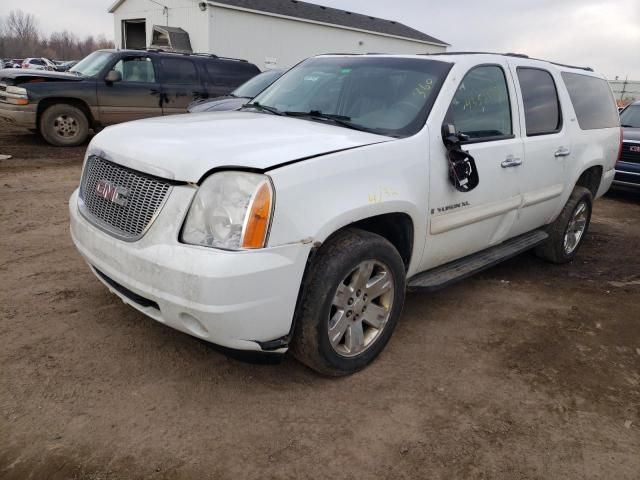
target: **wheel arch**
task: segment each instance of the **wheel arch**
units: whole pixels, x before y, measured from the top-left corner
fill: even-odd
[[[45,110],[54,105],[59,104],[68,104],[80,109],[86,115],[90,128],[94,128],[96,126],[96,122],[89,106],[85,101],[76,98],[66,97],[49,97],[39,101],[38,104],[36,118],[38,129],[40,129],[40,123],[42,115],[45,111]]]
[[[587,188],[592,194],[594,198],[596,197],[602,180],[604,170],[602,165],[592,165],[582,171],[575,185],[576,186],[581,186]]]
[[[391,212],[377,215],[357,220],[338,229],[329,236],[325,242],[330,241],[332,237],[341,232],[348,229],[355,228],[379,235],[389,241],[396,249],[402,258],[405,265],[405,269],[408,270],[413,256],[415,227],[413,220],[407,213],[401,212]]]

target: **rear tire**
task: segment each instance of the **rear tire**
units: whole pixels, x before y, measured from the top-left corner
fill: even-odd
[[[45,110],[41,117],[39,126],[41,134],[47,142],[55,146],[66,147],[77,146],[83,143],[89,135],[89,123],[86,115],[82,110],[74,106],[60,103],[52,105]]]
[[[405,298],[406,278],[405,266],[399,253],[391,243],[381,236],[357,229],[349,229],[337,234],[323,245],[314,259],[302,290],[291,351],[298,360],[316,371],[328,376],[342,376],[354,373],[366,367],[382,352],[389,340],[400,316]]]
[[[535,252],[539,257],[552,263],[561,264],[571,262],[575,257],[588,231],[592,212],[593,200],[592,193],[586,188],[576,185],[567,203],[558,218],[548,228],[549,239],[544,243],[536,248]]]

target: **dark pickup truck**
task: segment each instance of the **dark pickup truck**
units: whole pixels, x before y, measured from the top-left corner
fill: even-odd
[[[85,141],[91,129],[98,130],[109,125],[143,118],[187,112],[188,105],[195,100],[226,95],[249,79],[260,73],[258,67],[245,61],[202,54],[185,55],[154,50],[100,50],[89,55],[67,72],[57,72],[10,69],[0,70],[0,119],[41,133],[48,142],[57,146],[76,146]]]

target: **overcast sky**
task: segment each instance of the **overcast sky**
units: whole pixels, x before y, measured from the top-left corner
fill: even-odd
[[[561,62],[591,66],[611,78],[617,76],[640,80],[640,0],[458,0],[453,2],[426,0],[314,0],[319,4],[399,21],[452,44],[452,50],[474,50],[525,53],[529,55]],[[18,7],[25,11],[36,14],[44,31],[68,29],[79,35],[104,33],[108,38],[113,38],[113,21],[107,10],[114,0],[20,0],[20,2],[0,1],[0,16],[6,15],[10,9]]]

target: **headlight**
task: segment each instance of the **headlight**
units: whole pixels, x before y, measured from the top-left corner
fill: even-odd
[[[190,244],[232,250],[263,248],[266,243],[273,205],[273,189],[269,178],[264,175],[240,172],[222,172],[213,175],[206,180],[199,189],[189,211],[182,233],[182,242]]]
[[[25,88],[13,86],[7,86],[5,90],[5,100],[7,103],[19,105],[26,105],[29,103],[28,98],[27,91]]]

